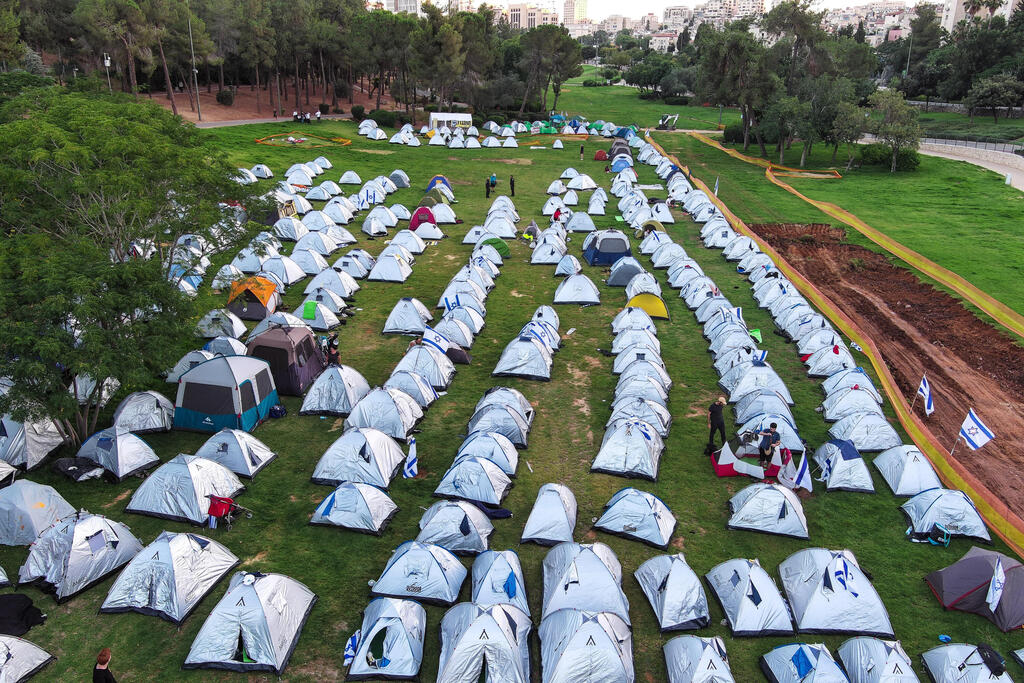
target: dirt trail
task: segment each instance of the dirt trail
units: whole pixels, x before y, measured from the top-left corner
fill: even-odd
[[[844,310],[876,342],[904,396],[913,397],[923,372],[929,376],[936,411],[927,419],[930,429],[947,445],[952,445],[968,409],[972,407],[998,437],[978,451],[970,451],[961,440],[953,456],[973,472],[990,490],[1012,508],[1019,509],[1024,501],[1024,348],[965,309],[957,299],[920,281],[911,271],[891,265],[884,256],[857,245],[845,244],[845,231],[816,225],[775,224],[749,225],[790,263],[809,277],[821,291]]]

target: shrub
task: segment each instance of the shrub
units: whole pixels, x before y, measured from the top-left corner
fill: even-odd
[[[318,106],[319,112],[323,115],[327,115],[330,111],[330,105],[324,102],[320,102]]]
[[[687,106],[689,103],[689,98],[684,96],[668,96],[664,98],[664,102],[666,105],[677,106]]]
[[[649,92],[641,92],[639,95],[639,99],[644,100],[656,100],[660,99],[660,93],[651,91]]]
[[[373,120],[381,127],[394,127],[396,120],[396,113],[392,111],[382,110],[377,109],[370,111],[367,117]]]
[[[330,110],[333,114],[337,114],[339,115],[344,113],[344,112],[343,108],[339,107],[334,107]]]
[[[605,82],[591,79],[587,79],[582,82],[583,87],[599,87],[605,85]]]
[[[897,153],[896,160],[896,171],[914,171],[920,166],[920,157],[917,151],[912,149],[902,149]]]
[[[874,143],[861,146],[859,153],[860,162],[864,165],[887,165],[891,164],[892,155],[889,147],[881,143]]]
[[[336,81],[334,84],[334,92],[336,97],[341,98],[345,98],[349,96],[350,91],[349,84],[344,81]]]
[[[742,123],[736,123],[726,126],[723,132],[723,138],[726,143],[743,143],[743,127]]]
[[[351,113],[353,120],[357,122],[361,122],[365,117],[365,109],[363,105],[354,105],[351,109]]]
[[[490,117],[490,119],[500,126],[504,126],[507,122],[507,118],[503,115],[499,114],[495,114]]]
[[[428,104],[424,106],[424,111],[428,113],[436,113],[438,110],[438,106],[435,104]]]
[[[219,90],[216,94],[216,101],[220,104],[226,106],[232,106],[234,99],[234,92],[230,89],[223,90]]]

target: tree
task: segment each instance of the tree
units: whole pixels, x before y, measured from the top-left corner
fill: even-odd
[[[556,39],[554,51],[552,56],[551,79],[551,85],[554,98],[551,108],[556,109],[562,85],[567,79],[582,75],[581,56],[581,51],[579,43],[570,37],[567,31],[563,27],[561,36]]]
[[[917,111],[906,102],[902,93],[895,90],[877,91],[868,99],[877,116],[872,121],[870,130],[892,150],[892,159],[891,172],[895,172],[898,153],[904,149],[916,149],[920,139],[920,130]]]
[[[244,65],[253,69],[256,92],[256,107],[257,113],[261,112],[260,81],[260,72],[262,68],[271,69],[276,52],[275,35],[269,3],[265,0],[242,0],[238,6],[240,31],[238,49],[238,55]]]
[[[581,50],[581,55],[582,59],[589,61],[594,59],[598,56],[597,48],[593,46],[583,46]]]
[[[863,20],[859,20],[857,28],[853,35],[854,40],[858,43],[862,44],[866,42],[866,33]]]
[[[20,59],[26,47],[20,40],[19,28],[21,23],[16,8],[17,3],[12,0],[4,0],[0,5],[0,58],[4,63],[15,62]]]
[[[0,411],[21,418],[51,418],[69,441],[77,444],[94,431],[101,402],[101,388],[111,378],[130,388],[150,385],[192,342],[193,306],[176,284],[199,257],[172,248],[185,232],[200,236],[221,248],[241,246],[245,225],[227,222],[219,201],[239,202],[258,215],[265,208],[251,189],[234,182],[235,166],[209,146],[203,133],[151,102],[47,89],[31,90],[7,103],[0,111],[0,226],[10,238],[0,241],[0,274],[5,284],[0,296],[0,375],[11,379],[13,386],[0,401]],[[95,388],[81,403],[69,394],[69,384],[86,377],[95,380]],[[157,249],[151,259],[132,257],[131,245]]]
[[[972,118],[975,108],[990,108],[995,123],[998,123],[999,109],[1003,107],[1011,108],[1020,105],[1024,99],[1024,84],[1012,76],[1005,74],[1000,74],[979,80],[969,91],[965,101],[971,111]]]
[[[682,52],[684,47],[690,44],[691,38],[689,26],[687,25],[679,35],[677,36],[676,47],[677,52]]]
[[[138,94],[138,81],[136,69],[136,60],[148,62],[152,55],[147,42],[147,33],[149,26],[142,10],[134,0],[81,0],[74,10],[75,20],[98,45],[109,48],[110,52],[120,53],[128,68],[130,93]]]
[[[840,102],[837,108],[832,127],[831,135],[834,145],[832,160],[834,164],[837,151],[840,144],[845,145],[848,156],[846,170],[849,170],[855,157],[854,147],[864,134],[868,118],[867,110],[856,106],[850,102]]]

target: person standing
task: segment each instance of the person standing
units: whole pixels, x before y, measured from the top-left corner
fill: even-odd
[[[96,664],[93,671],[92,683],[117,683],[115,679],[108,668],[111,657],[111,652],[109,648],[103,648],[98,654],[96,660]]]
[[[515,183],[514,176],[510,175],[509,182],[510,194],[511,198],[515,196]]]
[[[316,122],[319,123],[321,122],[321,115],[322,117],[320,110],[318,109],[315,114]]]
[[[581,144],[580,149],[580,160],[582,161],[584,157],[584,149],[585,149],[583,144]]]
[[[714,450],[716,430],[720,434],[723,446],[726,441],[724,414],[724,408],[726,404],[725,397],[720,396],[715,402],[711,404],[708,410],[709,446]]]
[[[490,180],[489,178],[485,178],[485,186],[486,198],[489,199],[491,188]]]

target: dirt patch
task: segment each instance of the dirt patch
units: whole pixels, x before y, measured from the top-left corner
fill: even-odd
[[[583,361],[591,368],[597,368],[601,367],[602,363],[601,359],[595,356],[584,356]]]
[[[248,566],[260,563],[266,559],[269,553],[265,550],[258,553],[252,557],[245,560],[244,564]]]
[[[451,254],[445,254],[445,259],[449,261],[455,260],[461,258],[461,255]]]
[[[337,418],[332,424],[328,431],[331,432],[342,430],[344,426],[344,418]]]
[[[582,413],[587,416],[590,416],[591,412],[590,406],[585,399],[581,398],[577,398],[572,401],[572,405]]]
[[[294,495],[289,495],[289,501],[292,502],[298,502],[298,498]]]
[[[458,186],[470,186],[474,184],[472,181],[464,180],[449,180],[450,184]]]
[[[591,542],[597,539],[597,533],[592,529],[587,531],[584,535],[584,539],[589,542]]]
[[[527,296],[523,294],[518,292],[518,291],[514,289],[510,291],[510,295],[515,298],[522,298]]]
[[[571,378],[572,384],[584,384],[589,382],[588,373],[571,364],[567,364],[566,368]]]
[[[340,681],[340,674],[338,669],[337,662],[322,658],[318,658],[301,666],[294,668],[293,671],[298,673],[300,677],[307,676],[313,680],[328,682]]]
[[[526,165],[532,165],[533,161],[530,159],[523,158],[515,159],[502,158],[498,159],[490,160],[500,163],[525,166]]]
[[[687,408],[684,418],[694,418],[707,416],[708,412],[708,407],[718,398],[720,392],[710,393],[705,393],[700,394],[700,397]]]
[[[107,503],[102,505],[103,509],[108,509],[123,501],[130,496],[133,492],[129,490],[126,490],[116,496],[114,499]]]
[[[350,151],[352,151],[369,154],[382,155],[390,155],[396,153],[391,150],[364,149],[354,149]]]
[[[675,548],[681,552],[685,549],[685,539],[682,537],[678,537],[670,543],[671,547]]]
[[[980,320],[950,295],[920,281],[911,271],[892,265],[884,256],[859,246],[845,243],[845,232],[839,229],[787,224],[751,225],[793,266],[812,276],[816,286],[859,325],[878,347],[904,396],[913,396],[923,373],[927,374],[933,392],[935,411],[928,419],[929,429],[945,444],[953,444],[969,406],[980,416],[999,436],[979,451],[970,451],[961,443],[953,456],[1013,510],[1024,504],[1024,398],[1024,349],[1010,337]]]

